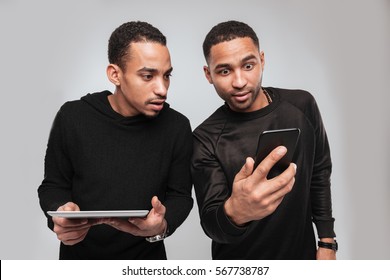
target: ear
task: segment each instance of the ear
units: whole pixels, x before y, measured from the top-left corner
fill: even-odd
[[[205,75],[206,79],[208,80],[210,84],[213,84],[212,77],[211,79],[211,74],[208,66],[204,66],[203,68]]]
[[[260,51],[260,57],[261,63],[262,71],[264,71],[265,60],[264,51]]]
[[[119,78],[121,73],[121,69],[117,65],[113,64],[109,64],[107,67],[106,72],[107,76],[111,83],[112,83],[116,86],[120,86],[120,78]]]

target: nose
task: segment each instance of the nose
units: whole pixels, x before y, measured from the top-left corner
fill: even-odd
[[[169,81],[165,81],[164,79],[160,79],[156,82],[155,86],[154,91],[155,94],[161,97],[166,97],[167,95],[168,90],[169,86]]]
[[[233,76],[232,87],[239,89],[243,88],[246,86],[247,82],[247,79],[246,81],[245,77],[241,71],[236,71]]]

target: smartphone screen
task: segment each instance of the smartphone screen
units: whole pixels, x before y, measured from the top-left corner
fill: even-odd
[[[267,178],[270,179],[278,175],[284,171],[288,167],[291,162],[294,155],[296,145],[298,141],[300,133],[300,128],[287,128],[289,129],[268,130],[261,133],[259,137],[256,155],[255,160],[255,169],[265,157],[267,157],[272,150],[279,146],[284,146],[287,148],[287,152],[285,156],[278,161],[273,167],[268,174]]]

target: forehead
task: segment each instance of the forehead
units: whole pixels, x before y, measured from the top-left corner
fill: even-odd
[[[129,47],[130,49],[129,56],[126,63],[127,67],[137,68],[144,67],[156,69],[161,70],[168,70],[171,66],[171,62],[170,55],[169,51],[167,47],[159,43],[149,42],[138,42],[136,43],[131,43]]]
[[[242,59],[251,55],[258,57],[259,55],[259,51],[257,47],[253,42],[251,38],[247,37],[242,38],[237,38],[232,40],[219,43],[211,47],[210,51],[209,62],[210,65],[223,64],[232,64],[237,61],[241,61]]]

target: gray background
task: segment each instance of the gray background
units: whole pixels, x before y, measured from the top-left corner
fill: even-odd
[[[334,172],[332,177],[334,214],[336,218],[336,230],[341,249],[338,254],[338,259],[390,259],[390,248],[389,165],[390,112],[388,108],[389,92],[390,1],[382,0],[356,1],[352,0],[254,1],[249,0],[219,1],[118,1],[44,1],[0,0],[0,80],[2,95],[0,114],[1,130],[1,154],[0,158],[1,182],[0,208],[1,212],[0,259],[56,259],[58,255],[58,239],[46,226],[46,221],[39,207],[36,189],[43,178],[43,161],[49,132],[55,113],[65,101],[79,98],[86,93],[114,88],[108,81],[105,74],[108,37],[115,28],[124,22],[132,20],[148,21],[157,27],[167,36],[174,69],[168,101],[171,106],[189,116],[193,129],[222,103],[204,77],[202,69],[204,62],[201,47],[204,37],[211,27],[221,21],[232,19],[245,21],[257,31],[266,60],[263,84],[267,86],[308,89],[315,96],[320,107],[330,140],[334,164]],[[210,259],[210,241],[201,231],[196,204],[189,217],[173,236],[166,241],[169,259]]]

